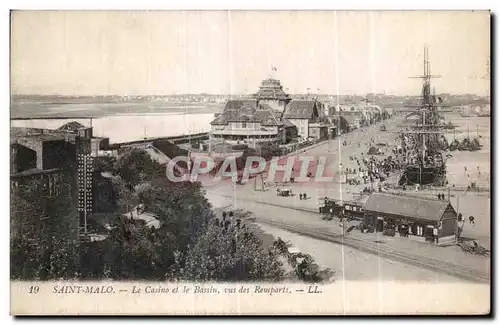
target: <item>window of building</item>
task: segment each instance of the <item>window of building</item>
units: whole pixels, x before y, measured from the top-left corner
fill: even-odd
[[[242,123],[242,128],[247,128],[247,123],[245,122]]]

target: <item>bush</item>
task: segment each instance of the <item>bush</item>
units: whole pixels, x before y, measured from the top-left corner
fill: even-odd
[[[265,250],[261,242],[253,232],[246,230],[239,229],[235,226],[225,228],[213,223],[189,252],[186,261],[186,266],[184,270],[184,280],[191,281],[278,281],[283,279],[284,272],[280,261],[277,254],[270,250]]]
[[[133,187],[142,182],[151,180],[156,177],[163,176],[165,172],[164,168],[158,163],[152,160],[146,151],[139,149],[131,149],[117,159],[116,170],[117,172],[126,183]]]
[[[64,182],[60,194],[51,198],[41,194],[34,183],[18,187],[11,192],[11,202],[17,211],[11,212],[11,222],[12,228],[10,246],[11,258],[10,262],[11,270],[11,279],[30,280],[56,280],[63,279],[67,280],[74,279],[78,260],[76,240],[77,232],[77,219],[72,204],[70,182]],[[45,211],[37,212],[41,206],[45,206]],[[44,219],[36,223],[35,216]],[[28,227],[28,221],[33,227]]]

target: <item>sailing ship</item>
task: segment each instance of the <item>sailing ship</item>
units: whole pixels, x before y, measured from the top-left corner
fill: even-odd
[[[477,116],[480,117],[490,117],[490,109],[489,105],[485,107],[481,107],[477,112]]]
[[[439,76],[431,75],[428,57],[428,49],[424,48],[424,74],[416,77],[423,79],[421,100],[407,116],[408,125],[400,133],[400,139],[401,143],[400,150],[404,158],[404,171],[399,180],[400,185],[410,184],[431,185],[444,185],[446,178],[446,159],[443,153],[447,146],[446,139],[443,134],[442,130],[444,126],[442,121],[444,118],[439,112],[440,107],[444,106],[440,100],[431,91],[431,79]],[[412,122],[410,117],[414,117]]]

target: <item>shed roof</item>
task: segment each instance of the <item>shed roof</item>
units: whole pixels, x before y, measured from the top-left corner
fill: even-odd
[[[402,216],[415,219],[420,219],[432,221],[437,221],[441,220],[442,216],[449,205],[449,202],[440,201],[435,199],[430,199],[413,197],[376,192],[370,195],[363,207],[364,211],[384,213],[398,216]]]

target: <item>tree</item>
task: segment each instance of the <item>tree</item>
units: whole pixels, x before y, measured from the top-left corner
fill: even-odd
[[[89,278],[171,280],[180,279],[188,251],[206,230],[208,223],[213,217],[210,205],[206,199],[199,183],[184,182],[172,184],[166,177],[153,179],[149,182],[140,183],[132,191],[127,188],[124,181],[118,176],[114,178],[115,186],[119,191],[119,200],[122,207],[131,207],[134,200],[144,204],[146,211],[155,214],[161,225],[159,229],[154,229],[146,225],[143,220],[133,220],[123,217],[117,219],[108,238],[99,243],[86,243],[82,249],[82,277]]]
[[[155,178],[151,183],[153,188],[146,204],[148,210],[156,214],[160,221],[165,226],[160,228],[160,232],[167,231],[175,237],[180,252],[185,253],[188,245],[193,245],[205,230],[209,222],[214,216],[210,204],[206,198],[200,183],[186,182],[173,183],[166,178]]]
[[[25,280],[47,280],[74,279],[76,275],[76,266],[79,262],[76,243],[77,239],[77,227],[78,217],[74,214],[75,209],[71,195],[71,184],[67,179],[60,184],[57,195],[51,195],[47,193],[41,182],[33,181],[15,188],[11,192],[12,211],[11,220],[12,233],[10,246],[11,258],[11,278]]]
[[[276,253],[271,250],[266,251],[257,236],[252,231],[245,231],[235,226],[231,227],[227,227],[227,225],[211,224],[208,229],[201,237],[194,247],[189,252],[186,261],[186,266],[183,274],[184,280],[191,281],[277,281],[283,279],[284,271]]]
[[[152,160],[146,151],[139,149],[132,149],[119,157],[116,167],[117,172],[126,183],[131,187],[133,187],[142,182],[150,180],[161,175],[165,174],[164,168],[158,163]]]
[[[134,194],[133,189],[129,183],[128,183],[119,176],[114,176],[111,180],[118,210],[117,212],[122,213],[126,213],[130,212],[133,206],[137,203],[134,199],[135,198]]]
[[[114,173],[116,169],[117,165],[117,160],[115,157],[111,156],[99,156],[94,159],[94,170],[97,172],[105,172]]]
[[[315,282],[313,283],[328,281],[333,277],[334,273],[331,269],[321,269],[315,262],[313,257],[309,254],[297,253],[290,253],[289,249],[291,244],[282,240],[280,237],[273,242],[273,249],[287,260],[289,264],[294,270],[294,276],[300,280],[306,282]]]

